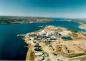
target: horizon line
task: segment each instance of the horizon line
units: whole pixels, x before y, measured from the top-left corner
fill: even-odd
[[[43,16],[30,16],[18,15],[0,15],[1,18],[1,16],[5,16],[16,17],[38,17],[49,18],[64,18],[75,19],[85,19],[86,17],[74,17],[76,18],[70,17],[55,17]]]

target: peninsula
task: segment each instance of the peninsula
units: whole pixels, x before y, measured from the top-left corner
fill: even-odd
[[[48,26],[40,30],[35,32],[27,33],[24,37],[25,44],[26,42],[28,45],[28,50],[26,58],[26,61],[85,61],[86,59],[86,35],[83,34],[83,33],[72,31],[62,27]]]

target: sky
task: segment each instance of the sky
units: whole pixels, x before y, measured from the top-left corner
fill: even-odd
[[[86,0],[0,0],[0,16],[30,16],[45,17],[60,17],[75,18],[86,18]]]

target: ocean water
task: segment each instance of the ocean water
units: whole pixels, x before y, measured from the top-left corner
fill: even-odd
[[[42,28],[38,27],[40,26],[44,26],[45,27],[47,25],[51,25],[65,27],[69,29],[72,29],[80,31],[86,31],[86,30],[82,30],[78,28],[80,24],[75,22],[69,21],[52,21],[54,22],[42,23],[38,23],[24,24],[12,24],[4,25],[0,25],[0,60],[25,60],[26,57],[27,47],[24,46],[27,46],[23,40],[21,39],[23,38],[16,36],[19,34],[23,34],[31,32],[36,31]]]

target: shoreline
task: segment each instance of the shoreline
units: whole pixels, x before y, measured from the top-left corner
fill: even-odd
[[[78,27],[81,29],[82,29],[86,30],[86,24],[82,24]]]

